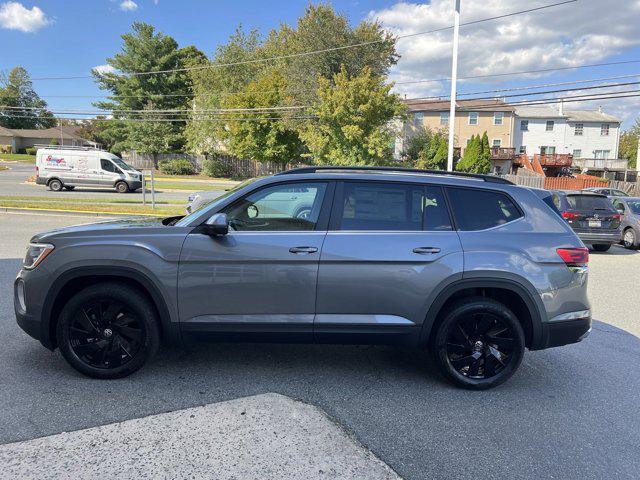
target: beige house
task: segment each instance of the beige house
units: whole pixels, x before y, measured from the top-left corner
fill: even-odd
[[[511,170],[513,161],[515,157],[514,138],[515,118],[515,108],[498,99],[492,100],[459,100],[456,104],[456,114],[454,123],[455,139],[455,147],[460,148],[462,154],[472,136],[487,133],[492,151],[491,160],[496,172],[505,173]],[[434,100],[407,100],[408,118],[402,129],[401,140],[396,142],[396,149],[403,148],[409,138],[423,128],[428,128],[433,131],[448,130],[450,105],[448,101]]]
[[[50,144],[53,138],[60,146],[96,146],[95,142],[84,139],[77,134],[78,126],[62,126],[45,129],[8,129],[0,126],[0,145],[8,145],[12,147],[12,152],[16,153],[20,150],[37,145]]]

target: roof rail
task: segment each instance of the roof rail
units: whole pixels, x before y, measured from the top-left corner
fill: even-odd
[[[349,171],[380,172],[387,172],[410,173],[460,177],[481,180],[486,182],[515,185],[511,181],[497,176],[462,172],[453,172],[438,170],[428,170],[409,168],[382,166],[365,166],[361,167],[355,166],[312,166],[310,167],[301,167],[292,169],[275,174],[278,175],[301,174],[336,171]]]
[[[62,145],[40,144],[34,144],[34,147],[41,149],[54,149],[75,150],[79,150],[83,151],[90,150],[102,150],[96,147],[90,146],[70,146]]]

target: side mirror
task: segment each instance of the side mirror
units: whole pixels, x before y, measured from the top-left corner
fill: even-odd
[[[211,216],[205,223],[206,234],[214,236],[221,235],[227,235],[229,230],[229,224],[227,216],[225,213],[218,213]]]

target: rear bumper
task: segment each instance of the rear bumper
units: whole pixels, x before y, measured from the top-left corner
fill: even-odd
[[[550,348],[579,342],[588,336],[591,330],[591,315],[589,310],[577,312],[571,312],[557,316],[548,321],[543,323],[543,339],[541,348]]]
[[[586,244],[612,244],[620,242],[620,231],[610,231],[605,233],[583,232],[576,232],[579,238]]]

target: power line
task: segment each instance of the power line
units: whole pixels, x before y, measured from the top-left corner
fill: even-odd
[[[271,121],[284,120],[280,117],[244,117],[224,118],[220,117],[210,118],[193,118],[189,117],[183,118],[128,118],[124,119],[110,118],[92,118],[70,117],[55,117],[55,119],[60,120],[89,121],[98,121],[102,122],[110,121],[133,122],[181,122],[196,121],[209,122],[264,121]],[[9,115],[9,118],[47,119],[51,119],[51,117],[41,116]],[[296,120],[313,120],[319,118],[315,116],[300,116],[296,117],[288,117],[287,120],[291,119]],[[3,115],[0,112],[0,117]]]
[[[272,107],[233,108],[203,109],[122,109],[87,111],[72,108],[69,110],[76,110],[68,113],[75,114],[99,115],[108,114],[137,113],[154,114],[191,113],[230,113],[235,112],[260,113],[270,111],[285,111],[312,108],[309,106],[276,106]],[[18,106],[0,105],[0,109],[19,110],[42,110],[42,107],[26,107]],[[55,107],[50,110],[57,110]]]
[[[335,51],[377,44],[385,42],[387,40],[374,40],[371,41],[311,51],[247,60],[236,62],[221,63],[192,67],[142,72],[132,72],[125,74],[131,76],[140,76],[192,71],[207,69],[259,63],[275,60],[280,60],[294,58]],[[567,0],[563,1],[500,15],[461,23],[460,26],[467,26],[533,12],[577,2],[578,0]],[[436,33],[452,29],[452,25],[431,30],[396,36],[396,40],[406,38]],[[67,80],[76,79],[93,78],[93,75],[78,75],[74,76],[33,77],[32,80]]]

